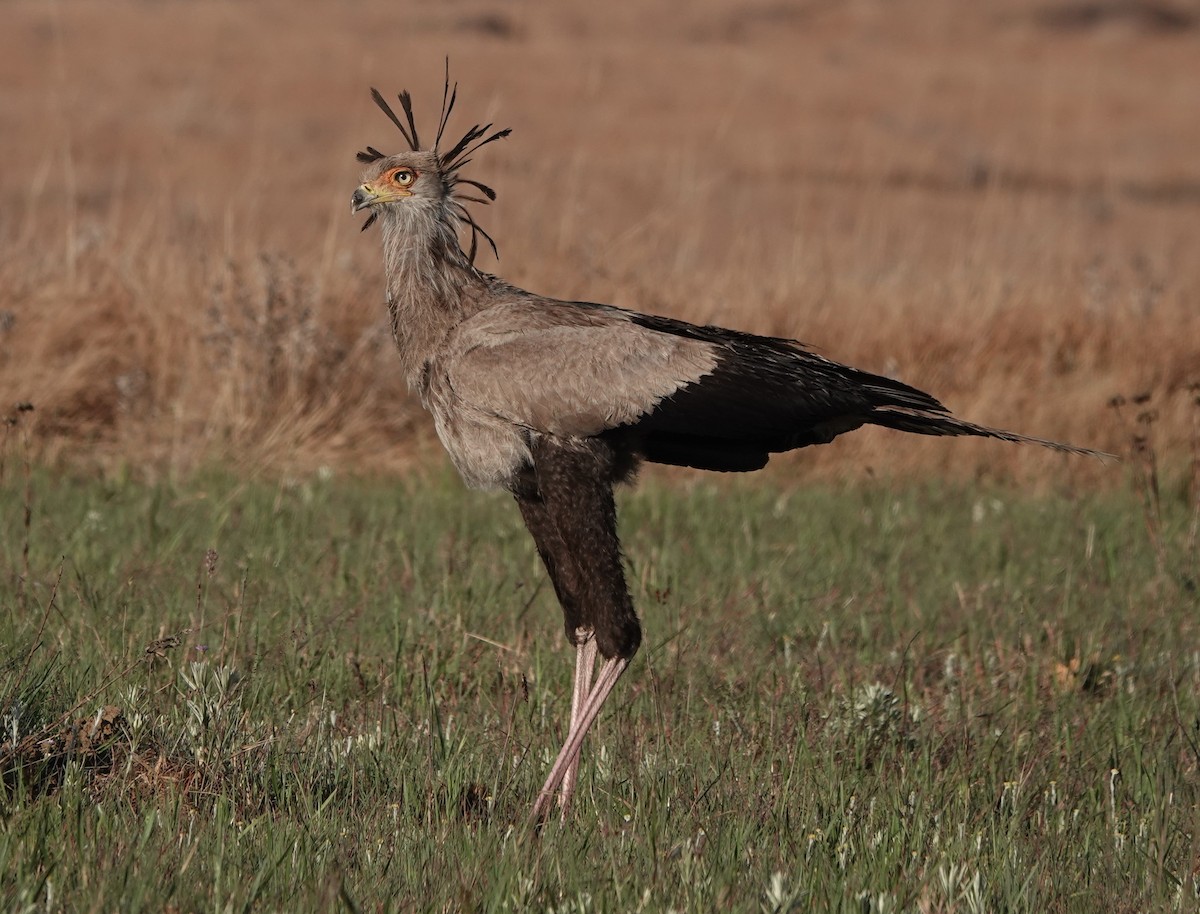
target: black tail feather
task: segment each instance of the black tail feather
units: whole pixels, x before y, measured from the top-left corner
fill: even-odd
[[[883,409],[872,412],[866,421],[870,424],[910,433],[934,436],[976,436],[1023,444],[1031,444],[1065,453],[1098,458],[1103,460],[1116,459],[1114,455],[1091,449],[979,425],[961,420],[947,414],[899,411],[892,409]]]

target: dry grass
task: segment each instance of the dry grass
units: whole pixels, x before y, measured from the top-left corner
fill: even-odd
[[[967,418],[1120,451],[1129,434],[1107,404],[1114,395],[1150,394],[1160,460],[1169,468],[1187,460],[1200,362],[1199,148],[1200,27],[1187,6],[1055,2],[787,4],[606,4],[533,2],[496,11],[470,0],[431,8],[370,0],[356,4],[82,2],[5,3],[6,52],[0,62],[6,162],[0,185],[0,405],[35,403],[34,448],[47,459],[179,469],[216,458],[248,465],[398,467],[430,436],[403,387],[383,324],[377,239],[359,236],[346,204],[358,174],[351,154],[367,143],[391,150],[398,138],[368,100],[366,86],[413,89],[425,125],[436,109],[444,54],[461,82],[461,123],[483,118],[516,127],[513,137],[478,160],[474,172],[501,192],[485,223],[500,242],[505,277],[551,295],[592,299],[804,339],[830,355],[925,385]],[[1112,477],[1111,471],[993,445],[932,442],[866,432],[784,464],[787,472],[880,468],[898,476],[941,471],[1044,479]]]

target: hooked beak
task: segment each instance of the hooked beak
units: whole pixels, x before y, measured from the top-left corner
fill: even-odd
[[[352,213],[356,213],[362,210],[378,204],[388,203],[406,197],[412,196],[412,194],[399,188],[390,188],[382,190],[370,184],[364,183],[357,188],[352,195],[351,201]]]

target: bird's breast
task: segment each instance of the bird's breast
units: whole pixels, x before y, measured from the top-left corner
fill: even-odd
[[[517,485],[522,470],[532,462],[526,429],[464,403],[455,396],[447,380],[432,369],[423,374],[422,401],[433,417],[438,437],[464,482],[472,489],[512,489]]]

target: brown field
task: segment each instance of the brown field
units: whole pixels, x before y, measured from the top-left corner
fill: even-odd
[[[808,3],[470,3],[111,2],[4,2],[0,88],[0,408],[31,401],[30,446],[44,460],[174,471],[217,460],[248,468],[389,470],[406,465],[433,437],[399,376],[384,323],[378,238],[348,214],[361,146],[397,149],[399,137],[370,102],[366,87],[413,90],[424,131],[433,130],[446,54],[460,86],[459,128],[484,118],[515,129],[512,138],[481,153],[470,173],[500,192],[482,220],[501,246],[500,274],[531,289],[800,338],[835,358],[906,378],[973,420],[1126,453],[1137,413],[1155,410],[1154,444],[1166,465],[1184,467],[1193,452],[1200,342],[1200,10],[1195,4],[1049,0]],[[1123,477],[1123,470],[982,442],[945,443],[867,431],[783,462],[782,474],[946,473],[1092,483]],[[1115,395],[1149,397],[1118,412],[1108,405]]]

